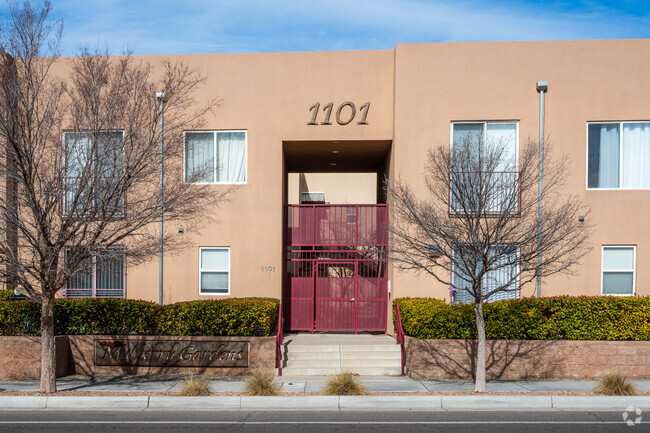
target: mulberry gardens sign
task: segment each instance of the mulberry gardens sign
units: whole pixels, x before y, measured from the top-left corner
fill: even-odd
[[[95,366],[157,366],[180,367],[248,367],[249,343],[244,341],[224,341],[169,340],[154,338],[134,341],[95,339]]]

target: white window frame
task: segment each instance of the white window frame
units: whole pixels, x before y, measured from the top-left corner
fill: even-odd
[[[601,284],[600,291],[601,296],[620,296],[625,297],[634,296],[636,292],[636,245],[615,245],[601,245],[601,265],[600,280]],[[621,269],[611,270],[613,269],[604,270],[604,254],[605,248],[612,249],[627,249],[632,248],[633,252],[633,258],[632,279],[632,293],[623,294],[609,293],[605,294],[603,291],[604,275],[605,273],[609,273],[622,272],[629,273],[631,269]]]
[[[450,124],[450,151],[453,155],[454,137],[454,126],[458,124],[470,124],[483,125],[482,136],[484,141],[480,144],[485,144],[485,140],[487,140],[487,126],[490,124],[515,124],[515,172],[518,172],[519,162],[519,120],[502,120],[494,121],[484,120],[482,121],[452,121]],[[462,215],[463,211],[453,210],[450,202],[450,208],[449,215]],[[496,215],[503,213],[503,210],[494,210],[489,212],[490,213]],[[512,213],[514,215],[520,212]],[[521,192],[519,192],[520,196]]]
[[[234,129],[232,130],[192,130],[184,131],[183,135],[182,178],[182,183],[188,183],[186,180],[186,160],[185,156],[186,150],[186,135],[189,133],[213,133],[213,148],[215,157],[215,161],[213,161],[213,179],[217,179],[217,166],[216,162],[217,156],[217,137],[218,133],[226,133],[243,132],[245,136],[245,155],[244,159],[245,181],[241,182],[191,182],[191,184],[202,185],[233,185],[231,184],[243,185],[247,184],[249,176],[248,169],[248,132],[244,129]]]
[[[483,135],[485,141],[487,138],[487,124],[514,124],[516,137],[515,142],[515,171],[519,170],[518,169],[519,161],[519,120],[504,120],[494,121],[485,120],[481,121],[452,121],[450,124],[450,150],[454,151],[453,150],[454,140],[454,125],[459,124],[483,124]]]
[[[621,187],[611,188],[589,187],[589,125],[615,124],[619,124],[619,185],[622,185],[622,180],[623,172],[622,168],[623,160],[621,157],[621,153],[623,148],[623,125],[627,124],[650,123],[650,120],[632,121],[617,121],[595,121],[586,123],[585,136],[585,156],[586,154],[585,163],[585,188],[589,191],[606,191],[629,190],[650,190],[650,188],[638,187]]]
[[[229,296],[231,293],[231,247],[219,246],[211,246],[209,247],[199,247],[198,278],[198,291],[200,296]],[[203,293],[201,290],[201,280],[202,272],[227,272],[228,276],[228,291],[225,293]],[[228,270],[220,269],[202,269],[201,265],[202,253],[205,250],[226,250],[228,253]]]
[[[66,153],[65,149],[66,143],[66,134],[83,134],[120,132],[122,135],[122,155],[124,158],[125,134],[125,129],[103,129],[98,131],[88,130],[83,130],[75,131],[71,130],[65,131],[61,131],[62,143],[62,159],[64,175],[64,179],[68,179],[66,166],[67,162],[65,158]],[[67,192],[65,185],[63,187],[63,195],[61,211],[61,215],[69,216],[74,214],[67,212],[66,205],[67,205],[65,195]],[[126,195],[126,190],[124,193],[122,208],[122,212],[115,215],[118,216],[124,216],[126,213],[126,206],[127,202]],[[123,162],[122,172],[124,175],[125,164],[124,159]]]
[[[126,253],[126,247],[122,245],[117,245],[109,248],[116,250],[121,250],[122,256],[122,266],[123,270],[122,275],[122,281],[123,289],[121,297],[115,297],[97,296],[97,254],[93,254],[91,258],[92,264],[91,279],[92,283],[91,292],[91,296],[70,296],[67,290],[89,290],[87,289],[77,289],[64,287],[62,291],[62,297],[68,299],[126,299],[127,285],[127,276]],[[65,266],[65,248],[63,258],[64,256],[63,262]],[[104,289],[107,290],[116,290],[114,289]]]

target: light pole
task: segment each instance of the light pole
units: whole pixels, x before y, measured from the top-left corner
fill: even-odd
[[[543,148],[544,114],[544,93],[548,91],[548,81],[537,81],[536,88],[540,95],[539,122],[539,172],[538,195],[538,256],[537,279],[537,298],[541,297],[541,276],[542,254],[542,200],[543,178]]]
[[[164,102],[166,94],[163,92],[157,92],[156,97],[159,103],[160,140],[159,167],[160,184],[159,185],[159,204],[160,208],[159,227],[159,304],[163,306],[163,223],[164,219],[163,200],[163,116]]]

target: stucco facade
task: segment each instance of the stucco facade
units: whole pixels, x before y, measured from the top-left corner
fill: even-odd
[[[327,203],[385,203],[380,180],[399,176],[423,191],[422,175],[427,152],[433,146],[449,143],[452,122],[475,121],[511,121],[518,125],[518,142],[538,137],[539,97],[534,84],[541,80],[550,82],[545,104],[545,131],[557,154],[567,155],[571,170],[566,190],[582,198],[591,211],[588,217],[594,229],[590,242],[593,249],[585,256],[575,275],[544,279],[541,295],[601,295],[602,245],[635,245],[634,294],[650,296],[650,270],[645,266],[650,256],[650,226],[645,219],[650,210],[650,189],[587,189],[587,126],[589,122],[650,121],[649,93],[650,57],[640,54],[650,52],[650,40],[604,40],[590,41],[410,44],[398,45],[394,50],[374,51],[191,55],[182,58],[208,76],[198,103],[216,97],[222,100],[220,108],[206,118],[205,131],[246,130],[246,178],[228,201],[213,209],[218,223],[183,229],[192,246],[164,260],[164,303],[198,299],[255,296],[282,297],[283,275],[283,206],[299,201],[300,191],[325,192]],[[229,295],[201,295],[199,288],[199,247],[228,247],[230,252]],[[449,288],[425,277],[389,269],[390,299],[406,296],[428,296],[449,299]],[[126,298],[158,301],[158,260],[126,270]],[[522,296],[533,296],[537,289],[532,285],[522,288]],[[324,124],[327,104],[332,102],[329,124]],[[211,185],[215,192],[227,186]],[[178,226],[166,226],[166,230],[178,230]]]

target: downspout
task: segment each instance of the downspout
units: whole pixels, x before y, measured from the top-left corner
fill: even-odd
[[[164,204],[163,195],[163,118],[164,100],[166,96],[164,92],[157,92],[156,97],[159,102],[160,139],[160,151],[159,155],[160,159],[159,164],[160,181],[159,186],[159,204],[160,208],[159,227],[159,304],[163,306],[163,223],[164,217],[163,202]]]
[[[540,95],[539,122],[539,172],[538,195],[538,255],[537,278],[537,297],[541,298],[541,277],[542,255],[542,201],[543,179],[543,165],[544,113],[544,94],[548,89],[548,81],[537,81],[536,88]]]

